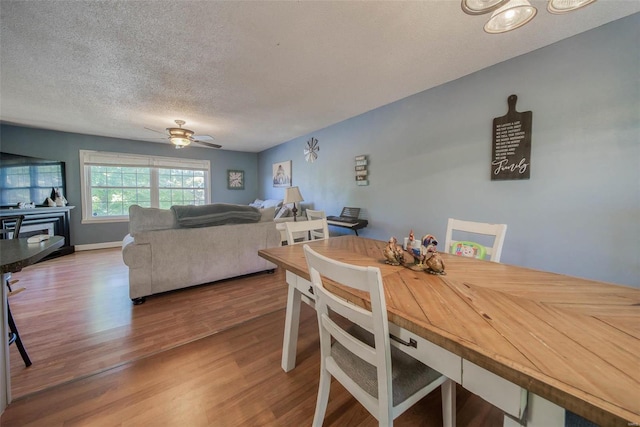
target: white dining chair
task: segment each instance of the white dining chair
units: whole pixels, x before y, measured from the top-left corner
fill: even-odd
[[[318,394],[313,423],[314,427],[322,426],[329,399],[331,378],[335,378],[376,418],[381,426],[393,426],[393,420],[425,396],[442,385],[443,417],[447,426],[455,425],[455,390],[455,386],[447,378],[390,344],[389,327],[381,273],[378,267],[366,267],[351,265],[323,256],[305,245],[304,250],[314,291],[320,335],[321,355],[321,368]],[[371,301],[371,311],[364,309],[336,296],[323,285],[325,279],[368,293]],[[344,327],[345,319],[351,320],[351,326]],[[334,313],[342,317],[338,322]]]
[[[307,221],[287,222],[285,224],[287,239],[287,244],[290,245],[295,244],[295,238],[302,239],[296,243],[300,243],[304,241],[328,238],[329,234],[328,229],[328,224],[326,218],[322,219],[319,219]],[[312,232],[320,229],[320,235],[325,237],[318,238]]]
[[[324,210],[318,210],[306,209],[306,216],[309,221],[326,218],[326,214]],[[321,239],[325,238],[322,232],[317,230],[310,231],[312,238],[317,239]]]
[[[488,255],[490,261],[496,262],[500,262],[501,255],[507,228],[507,224],[496,224],[484,223],[460,220],[449,218],[447,228],[445,239],[445,248],[444,252],[467,256],[473,256],[480,259],[484,259]],[[467,239],[461,240],[457,240],[453,238],[454,233],[465,233],[464,236],[477,235],[489,236],[489,239],[493,238],[492,244],[488,245]]]

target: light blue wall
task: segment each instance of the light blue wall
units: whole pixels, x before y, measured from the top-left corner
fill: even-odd
[[[81,149],[199,159],[208,159],[211,163],[211,192],[213,202],[237,203],[246,204],[254,200],[258,193],[257,162],[257,154],[223,150],[216,150],[194,146],[181,150],[176,150],[168,144],[126,140],[5,125],[0,126],[0,151],[30,156],[64,161],[66,169],[66,197],[71,205],[76,206],[71,215],[71,245],[78,245],[120,241],[128,232],[128,222],[100,224],[81,224],[81,217],[79,150]],[[227,190],[226,169],[245,170],[245,190]]]
[[[337,215],[343,206],[360,206],[371,223],[360,235],[385,240],[391,236],[404,237],[411,228],[419,235],[430,233],[444,239],[447,217],[509,224],[501,262],[640,287],[640,81],[640,15],[637,14],[382,107],[260,153],[258,164],[262,198],[281,198],[284,190],[271,187],[271,163],[292,159],[292,184],[300,187],[306,205]],[[524,181],[490,181],[492,120],[507,113],[507,96],[518,95],[517,111],[533,111],[531,179]],[[362,153],[369,157],[370,186],[357,187],[354,180],[354,157]],[[303,154],[305,143],[312,136],[319,140],[319,158],[313,165],[305,162]],[[340,232],[332,228],[332,236]]]

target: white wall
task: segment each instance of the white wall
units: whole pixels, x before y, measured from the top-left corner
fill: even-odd
[[[293,185],[299,185],[307,205],[338,215],[342,206],[360,206],[371,224],[359,234],[382,240],[405,236],[412,227],[418,235],[430,233],[444,239],[447,217],[509,224],[501,262],[640,287],[640,106],[640,50],[636,47],[640,36],[640,13],[382,107],[263,152],[259,156],[260,195],[264,198],[281,198],[284,190],[271,187],[271,164],[291,159]],[[507,96],[518,95],[517,111],[533,111],[531,179],[518,181],[490,181],[492,120],[507,113]],[[354,180],[354,157],[361,154],[369,155],[370,186],[357,187]],[[304,162],[303,149],[311,135],[319,140],[319,158],[314,164]],[[332,227],[332,236],[340,230]]]

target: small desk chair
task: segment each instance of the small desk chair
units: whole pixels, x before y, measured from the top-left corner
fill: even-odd
[[[303,241],[321,239],[328,238],[329,234],[328,229],[328,224],[326,218],[320,219],[297,222],[287,222],[285,223],[287,238],[287,244],[290,245],[295,244],[294,233],[305,232]],[[322,232],[313,233],[318,230]],[[315,237],[318,235],[322,236],[324,237]]]
[[[321,210],[316,210],[306,209],[306,214],[309,221],[326,218],[326,216],[325,211]],[[324,239],[325,237],[321,231],[315,230],[311,230],[313,231],[310,231],[312,238],[313,239]]]
[[[473,257],[484,260],[488,255],[490,261],[496,262],[500,262],[502,249],[507,228],[507,224],[494,224],[466,221],[449,218],[445,240],[445,247],[444,252],[465,256]],[[493,237],[493,244],[490,246],[467,240],[461,241],[452,239],[454,231],[488,236]]]
[[[321,370],[317,402],[313,422],[314,427],[322,426],[330,393],[331,376],[337,379],[378,421],[380,426],[392,426],[394,419],[435,389],[442,385],[443,403],[443,418],[447,426],[455,426],[455,395],[455,388],[449,379],[398,349],[390,345],[389,327],[381,273],[379,268],[350,265],[321,255],[305,245],[304,250],[314,290],[320,335],[321,355]],[[371,312],[336,296],[324,287],[325,279],[368,293],[371,301]],[[353,326],[342,328],[343,321],[336,322],[330,313],[335,313],[351,321]]]
[[[8,324],[10,329],[9,338],[9,345],[15,343],[26,367],[33,365],[22,342],[10,309],[8,300],[7,303],[7,310]],[[2,228],[0,232],[3,238],[7,238],[18,239],[19,237],[21,226],[24,219],[24,215],[18,215],[14,216],[2,217]],[[24,287],[14,290],[10,287],[17,282],[17,280],[13,281],[10,276],[7,276],[6,285],[9,292],[8,296],[10,297],[24,290]]]

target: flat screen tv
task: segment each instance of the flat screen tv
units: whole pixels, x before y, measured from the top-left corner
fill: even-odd
[[[51,196],[53,188],[59,189],[62,195],[66,197],[65,166],[64,161],[51,160],[0,152],[0,208],[17,207],[18,203],[33,203],[37,206],[45,206],[46,199]]]

